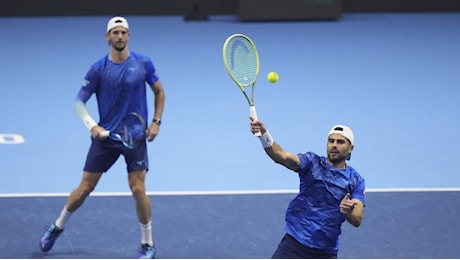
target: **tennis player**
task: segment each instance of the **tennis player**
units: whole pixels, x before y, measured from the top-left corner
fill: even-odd
[[[268,156],[275,162],[284,166],[298,174],[300,181],[299,193],[290,203],[287,210],[285,220],[285,234],[271,258],[280,259],[297,259],[306,258],[310,259],[331,258],[337,258],[339,247],[339,237],[342,223],[346,220],[355,227],[359,227],[362,221],[364,204],[365,181],[356,170],[345,162],[350,159],[354,146],[354,136],[352,131],[349,127],[341,125],[333,126],[328,135],[327,142],[327,157],[321,156],[311,152],[294,154],[283,150],[279,144],[275,142],[263,122],[250,116],[250,128],[253,133],[258,131],[262,133],[260,140]]]
[[[72,215],[84,202],[96,186],[103,173],[107,171],[116,162],[120,155],[124,156],[127,167],[129,186],[135,201],[136,211],[140,225],[141,235],[141,245],[138,251],[138,258],[154,258],[156,253],[152,233],[150,200],[146,194],[145,180],[149,165],[146,140],[153,141],[158,134],[164,107],[165,93],[154,66],[150,58],[128,49],[128,42],[130,35],[128,21],[123,17],[112,17],[108,22],[105,35],[110,47],[109,53],[92,65],[84,78],[84,82],[76,98],[75,108],[80,118],[91,133],[91,145],[88,152],[81,181],[77,188],[73,190],[59,216],[48,229],[40,240],[39,245],[42,251],[47,252],[53,247],[55,241],[64,229],[67,222]],[[147,84],[154,93],[154,109],[153,120],[146,132],[146,138],[139,139],[134,145],[133,149],[126,148],[121,142],[107,138],[107,131],[114,130],[124,116],[133,112],[140,114],[147,123],[148,114],[146,90]],[[99,124],[92,118],[85,104],[94,93],[97,99],[99,116]]]

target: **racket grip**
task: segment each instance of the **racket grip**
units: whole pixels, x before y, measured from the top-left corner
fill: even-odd
[[[250,115],[255,119],[253,120],[257,120],[258,119],[256,109],[254,105],[253,105],[249,107],[250,109]],[[259,131],[260,132],[256,132],[255,131],[254,136],[259,137],[261,136],[261,132]]]
[[[102,134],[103,137],[108,137],[110,135],[110,131],[109,130],[105,130]]]

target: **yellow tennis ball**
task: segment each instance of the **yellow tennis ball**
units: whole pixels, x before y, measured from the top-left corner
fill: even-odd
[[[279,75],[275,72],[270,72],[267,77],[269,82],[272,83],[276,83],[278,81],[279,77]]]

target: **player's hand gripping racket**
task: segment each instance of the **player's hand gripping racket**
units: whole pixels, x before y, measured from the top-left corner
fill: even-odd
[[[250,115],[256,119],[257,119],[256,109],[254,103],[254,95],[255,85],[259,71],[259,56],[255,45],[251,39],[245,35],[241,34],[234,34],[227,38],[223,46],[223,58],[226,69],[232,79],[238,86],[244,95],[249,105],[250,111]],[[251,95],[249,96],[245,89],[249,87],[251,90]],[[261,132],[255,132],[254,136],[261,136]]]
[[[146,125],[144,120],[140,114],[134,113],[130,113],[124,117],[119,125],[116,130],[112,131],[107,131],[103,134],[114,139],[121,141],[124,146],[130,149],[132,149],[136,140],[143,138],[145,138],[146,130]]]

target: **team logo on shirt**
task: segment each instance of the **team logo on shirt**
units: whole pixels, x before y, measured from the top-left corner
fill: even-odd
[[[89,81],[85,79],[83,82],[83,85],[81,86],[86,87],[90,82]]]

